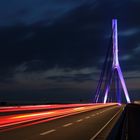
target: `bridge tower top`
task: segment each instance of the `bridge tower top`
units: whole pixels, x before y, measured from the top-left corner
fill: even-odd
[[[119,66],[118,52],[118,39],[117,26],[117,19],[113,19],[112,22],[112,29],[113,33],[112,37],[113,43],[113,67],[115,68]]]

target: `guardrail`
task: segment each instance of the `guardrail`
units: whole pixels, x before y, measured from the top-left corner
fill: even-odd
[[[112,130],[109,134],[107,138],[107,140],[139,140],[140,134],[140,105],[136,104],[127,104],[123,112],[115,125]]]

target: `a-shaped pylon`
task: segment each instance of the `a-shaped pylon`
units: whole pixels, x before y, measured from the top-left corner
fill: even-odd
[[[130,103],[130,100],[127,88],[125,82],[121,69],[119,62],[118,55],[118,41],[117,26],[117,20],[115,19],[113,19],[112,22],[113,38],[112,37],[113,41],[113,58],[112,71],[112,75],[109,80],[107,86],[105,90],[104,103],[108,102],[107,101],[108,95],[112,81],[112,77],[114,76],[117,77],[118,81],[119,79],[121,84],[125,95],[127,103]],[[121,101],[121,96],[119,92],[119,89],[115,90],[117,91],[118,103],[122,102]],[[116,80],[117,87],[116,85],[116,88],[120,88],[119,87],[118,83],[119,84]]]

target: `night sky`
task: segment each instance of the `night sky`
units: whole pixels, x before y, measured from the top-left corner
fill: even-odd
[[[27,102],[31,101],[38,102],[62,102],[69,101],[78,102],[79,100],[84,101],[91,101],[95,91],[109,42],[109,40],[111,33],[111,22],[112,18],[118,18],[119,50],[120,63],[124,74],[131,100],[140,100],[140,0],[21,0],[1,0],[0,3],[0,101],[23,102]]]

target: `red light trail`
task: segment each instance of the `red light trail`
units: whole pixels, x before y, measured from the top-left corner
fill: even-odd
[[[17,108],[17,111],[22,111],[26,109],[27,108],[32,111],[32,110],[36,111],[37,110],[45,109],[49,109],[51,108],[52,110],[43,111],[30,113],[24,113],[9,115],[1,116],[0,119],[0,132],[11,129],[15,129],[19,127],[23,127],[27,126],[44,122],[49,121],[66,116],[67,116],[80,113],[83,112],[89,111],[95,109],[103,108],[104,107],[116,105],[116,103],[109,103],[107,104],[79,104],[61,105],[47,105],[31,106],[13,107],[8,107],[0,108],[0,109],[2,113],[2,109],[5,113],[6,112],[16,111]],[[10,127],[12,128],[7,128]],[[63,108],[65,109],[62,109]]]

